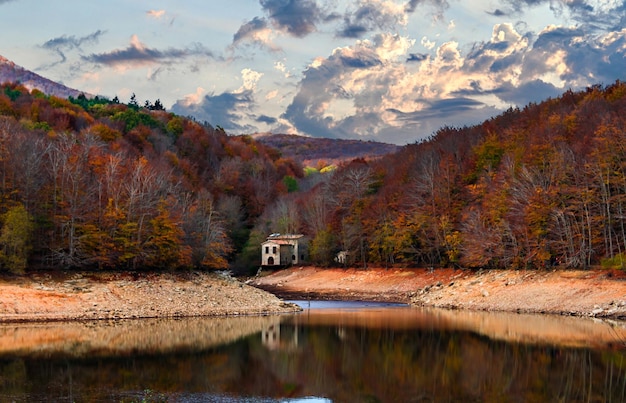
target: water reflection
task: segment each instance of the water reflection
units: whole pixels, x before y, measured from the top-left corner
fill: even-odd
[[[198,351],[225,344],[278,325],[281,320],[279,316],[252,316],[246,317],[123,320],[107,321],[85,321],[38,323],[0,324],[0,356],[50,357],[54,356],[78,358],[100,356],[115,356],[145,354],[161,354],[185,351]]]
[[[486,401],[626,401],[626,345],[622,341],[625,325],[573,318],[541,317],[429,310],[395,306],[368,305],[362,308],[348,304],[332,309],[324,303],[323,310],[315,306],[297,315],[261,317],[38,324],[0,325],[0,401],[106,401],[335,402]],[[566,336],[552,336],[559,327]]]
[[[597,347],[597,348],[626,346],[626,322],[554,315],[541,315],[504,312],[478,312],[429,308],[412,308],[402,304],[373,303],[337,302],[336,309],[332,309],[334,301],[317,301],[311,305],[306,301],[289,301],[299,305],[305,309],[304,314],[293,316],[295,322],[302,324],[374,327],[396,329],[422,329],[471,332],[496,340],[540,344],[554,344],[573,347]]]

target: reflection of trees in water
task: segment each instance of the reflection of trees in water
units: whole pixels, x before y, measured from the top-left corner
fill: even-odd
[[[123,396],[128,391],[140,392],[149,390],[168,395],[179,393],[202,393],[273,397],[302,396],[323,396],[339,401],[626,401],[626,350],[594,350],[496,342],[475,333],[421,329],[398,330],[324,326],[295,326],[282,324],[278,333],[279,339],[269,349],[260,332],[226,345],[166,353],[149,352],[90,358],[68,357],[4,359],[0,361],[0,391],[9,391],[12,396],[48,396],[67,397],[71,391],[74,399],[84,401]]]
[[[168,319],[168,318],[132,320],[58,322],[42,323],[0,324],[0,355],[14,355],[34,357],[40,356],[47,357],[55,356],[66,357],[71,356],[75,358],[101,356],[107,357],[134,354],[160,354],[179,351],[202,350],[215,346],[229,343],[280,323],[280,316],[240,316],[238,317],[208,317]]]
[[[270,353],[265,350],[254,350],[263,366],[261,373],[270,373],[282,383],[300,385],[301,395],[323,395],[338,401],[349,401],[360,396],[362,400],[374,397],[382,401],[409,401],[417,399],[482,401],[487,400],[553,401],[604,400],[624,401],[626,397],[626,351],[599,351],[495,342],[471,333],[423,331],[396,331],[348,328],[314,327],[299,329],[299,348]]]

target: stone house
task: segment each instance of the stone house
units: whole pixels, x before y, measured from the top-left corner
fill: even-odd
[[[266,241],[261,244],[262,260],[261,266],[266,267],[285,267],[306,262],[308,258],[308,245],[305,237],[301,234],[271,234]]]

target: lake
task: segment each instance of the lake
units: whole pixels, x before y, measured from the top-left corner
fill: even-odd
[[[416,402],[462,401],[547,402],[559,401],[626,402],[626,323],[569,317],[424,309],[392,304],[302,301],[295,301],[305,309],[296,315],[220,318],[153,319],[110,321],[0,324],[0,402],[166,401],[179,402]]]

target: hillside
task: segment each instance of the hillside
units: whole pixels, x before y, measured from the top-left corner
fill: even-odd
[[[301,162],[303,166],[317,167],[319,166],[336,165],[342,162],[358,158],[370,159],[393,153],[399,150],[399,146],[385,143],[370,141],[340,139],[318,138],[284,134],[257,134],[252,137],[257,141],[268,146],[278,149],[284,157],[290,158]]]
[[[444,127],[427,140],[402,147],[373,142],[308,138],[288,135],[230,136],[223,130],[155,108],[82,96],[63,98],[28,89],[23,83],[0,85],[0,213],[3,223],[0,239],[0,268],[21,271],[34,266],[46,267],[146,269],[165,268],[235,268],[253,272],[260,262],[260,245],[270,233],[304,233],[310,240],[310,263],[330,267],[341,250],[349,267],[453,267],[499,269],[626,267],[626,84],[618,81],[608,86],[595,86],[579,92],[568,91],[557,98],[509,110],[481,124],[459,128]],[[303,165],[318,167],[342,162],[331,174],[304,175]],[[16,70],[5,58],[2,64]]]
[[[3,224],[0,239],[0,270],[23,272],[27,270],[58,268],[79,270],[106,269],[156,270],[194,268],[207,270],[230,268],[234,261],[244,268],[258,266],[256,240],[246,250],[251,230],[267,207],[287,191],[283,178],[295,180],[303,175],[301,165],[280,156],[277,151],[247,138],[229,136],[223,131],[165,111],[131,103],[124,104],[97,97],[89,99],[84,96],[65,99],[26,88],[23,84],[0,84],[0,216]]]
[[[37,89],[46,94],[57,96],[61,98],[65,98],[72,97],[77,98],[80,94],[90,95],[74,89],[69,88],[63,85],[43,77],[19,66],[0,55],[0,84],[11,83],[20,83],[30,90]]]
[[[568,91],[557,98],[509,110],[480,124],[461,128],[444,127],[424,142],[408,145],[397,152],[369,162],[356,161],[339,169],[323,183],[300,197],[299,204],[306,207],[300,217],[312,238],[312,258],[317,265],[333,265],[338,251],[345,251],[348,266],[458,267],[494,269],[591,268],[601,266],[609,269],[626,267],[626,84],[619,81],[607,86],[594,86],[579,92]]]

